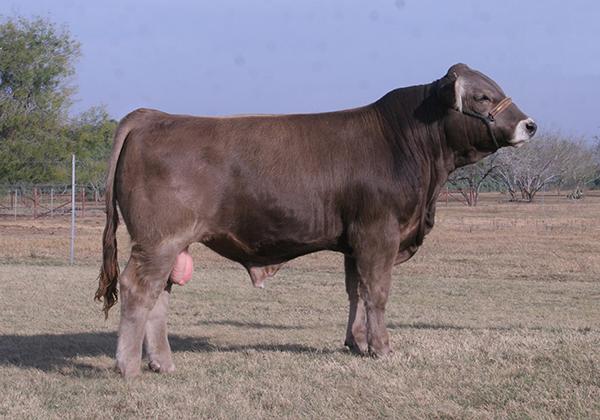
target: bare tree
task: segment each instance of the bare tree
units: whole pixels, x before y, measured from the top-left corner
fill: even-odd
[[[599,163],[596,159],[593,146],[581,139],[576,139],[569,143],[565,144],[565,159],[563,162],[564,167],[561,180],[563,184],[571,188],[569,195],[570,198],[577,199],[583,198],[584,192],[584,187],[594,182],[599,176]]]
[[[458,169],[451,174],[447,182],[460,192],[468,206],[476,206],[478,202],[481,189],[487,179],[489,180],[497,167],[497,155],[494,154],[481,161],[474,164],[465,166]]]
[[[507,148],[498,152],[497,165],[495,172],[496,179],[505,186],[513,201],[521,200],[531,202],[537,193],[547,185],[562,180],[568,166],[573,160],[569,158],[570,146],[572,142],[555,133],[544,135],[533,140],[528,144],[519,149]]]
[[[559,188],[566,187],[571,189],[569,198],[582,198],[584,188],[591,184],[600,184],[600,138],[595,138],[595,143],[591,143],[579,138],[570,138],[555,132],[542,135],[520,149],[506,148],[476,164],[463,167],[452,173],[448,181],[449,185],[459,192],[468,206],[476,206],[482,186],[498,183],[510,194],[511,201],[533,201],[537,193],[550,184]]]

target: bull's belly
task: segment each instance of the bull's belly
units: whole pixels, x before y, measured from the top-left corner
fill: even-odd
[[[334,240],[326,240],[300,241],[288,239],[270,240],[262,240],[258,239],[253,241],[243,240],[233,234],[232,233],[213,236],[201,242],[222,256],[229,259],[240,263],[247,267],[252,266],[264,266],[281,264],[303,255],[323,250],[337,250],[336,245]]]

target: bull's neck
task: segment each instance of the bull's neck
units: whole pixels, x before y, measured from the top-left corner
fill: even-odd
[[[393,148],[399,151],[400,161],[396,163],[400,169],[409,168],[430,179],[429,187],[432,191],[440,188],[446,181],[450,172],[455,169],[454,154],[447,144],[444,123],[446,112],[445,108],[441,106],[434,92],[434,84],[429,84],[397,89],[390,92],[373,104],[373,108],[377,111],[383,135]]]

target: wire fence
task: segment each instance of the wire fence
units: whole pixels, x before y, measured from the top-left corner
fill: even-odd
[[[0,186],[0,218],[28,218],[33,219],[64,216],[71,214],[74,207],[78,217],[86,217],[86,215],[95,215],[104,210],[104,191],[91,186],[75,185],[75,206],[72,202],[72,185],[51,184],[53,185],[6,185]]]
[[[89,185],[75,185],[75,202],[73,207],[72,198],[72,186],[68,184],[60,184],[34,185],[20,184],[18,185],[0,185],[0,219],[12,218],[17,219],[36,219],[57,217],[71,215],[72,208],[75,208],[77,217],[96,216],[101,215],[105,212],[104,189]],[[446,186],[441,191],[438,197],[438,202],[443,206],[453,202],[468,205],[468,201],[461,192]],[[545,191],[540,194],[539,202],[555,197],[557,201],[568,198],[567,192],[558,190],[554,192],[550,191]],[[600,191],[587,191],[585,195],[599,195]]]

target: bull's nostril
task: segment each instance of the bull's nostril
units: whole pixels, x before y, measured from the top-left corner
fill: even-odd
[[[530,136],[533,136],[537,130],[537,124],[533,121],[528,121],[525,126],[525,127],[527,131]]]

